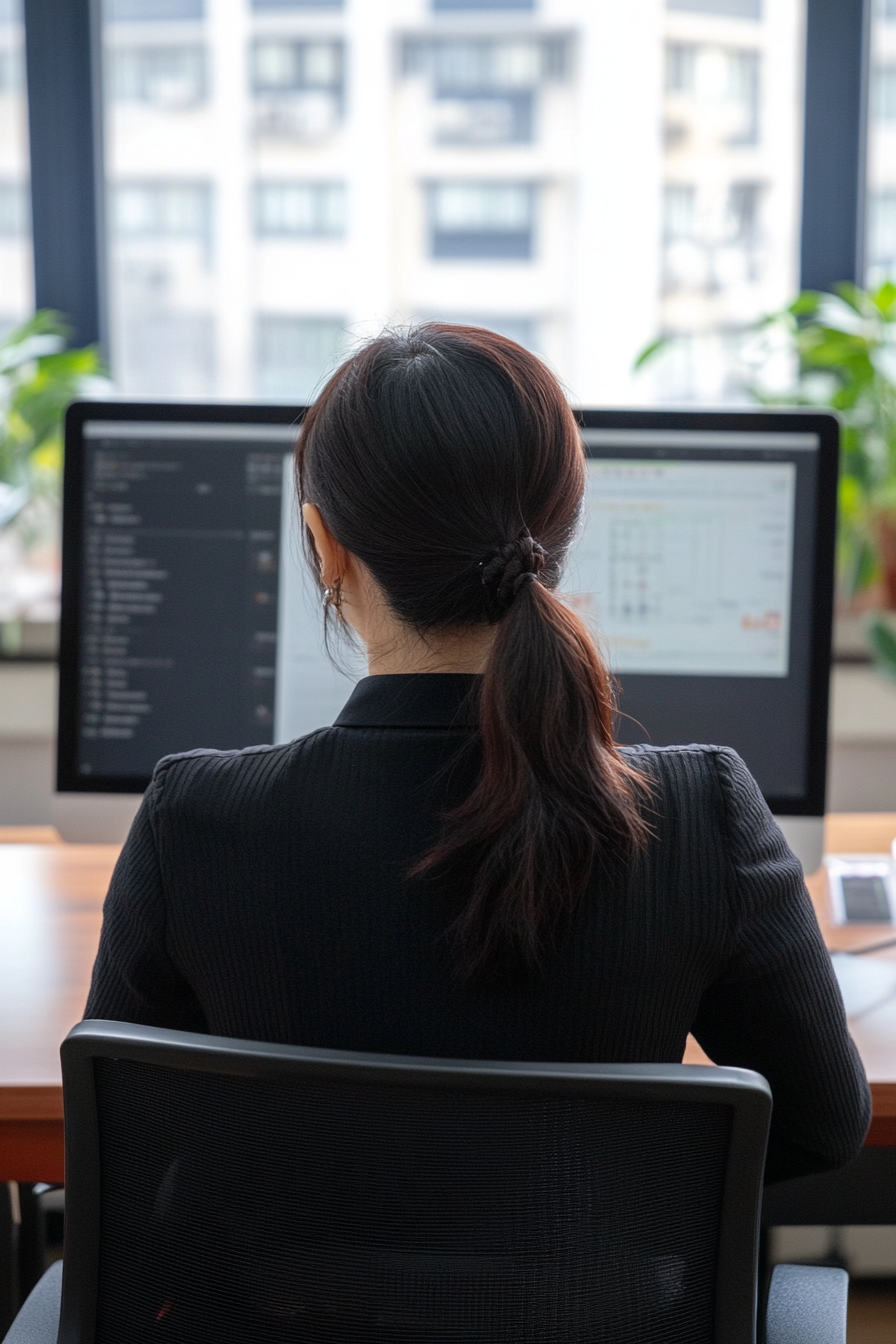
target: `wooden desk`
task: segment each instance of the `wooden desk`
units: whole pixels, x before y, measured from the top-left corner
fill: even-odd
[[[91,969],[98,943],[103,900],[118,852],[118,846],[0,843],[0,1180],[57,1182],[63,1179],[62,1098],[58,1050],[62,1038],[83,1015]]]
[[[49,843],[51,834],[39,837],[46,843],[26,844],[21,829],[8,838],[18,843],[0,844],[0,1180],[57,1182],[63,1179],[63,1117],[58,1048],[69,1028],[81,1018],[100,931],[102,903],[117,853],[115,846],[80,846]],[[874,1119],[869,1139],[876,1145],[896,1146],[896,1001],[889,1001],[850,1023],[873,1089]],[[830,817],[826,845],[831,852],[883,852],[896,834],[896,813]],[[886,937],[887,927],[873,926],[849,930],[832,928],[828,919],[826,881],[823,871],[808,882],[829,944],[841,950]],[[690,1062],[708,1062],[693,1042],[685,1057]],[[896,949],[874,955],[896,957]]]

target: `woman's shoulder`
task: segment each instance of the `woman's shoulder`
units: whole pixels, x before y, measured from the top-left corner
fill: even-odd
[[[730,747],[713,744],[690,743],[678,745],[656,746],[649,744],[622,746],[620,750],[624,758],[634,767],[657,775],[671,778],[677,776],[684,778],[709,777],[717,775],[720,769],[726,772],[733,770],[746,772],[746,767],[737,752]]]
[[[730,823],[734,814],[767,812],[759,787],[740,755],[728,746],[693,743],[668,746],[638,745],[621,747],[622,755],[631,766],[645,774],[653,783],[655,792],[654,805],[660,796],[667,806],[677,805],[694,818],[700,808],[719,810],[726,823]]]
[[[295,776],[297,769],[301,775],[303,759],[318,754],[334,730],[323,728],[293,741],[277,744],[263,744],[232,750],[198,749],[161,758],[155,769],[149,791],[155,810],[195,811],[213,807],[219,814],[237,809],[243,811],[255,801],[263,803]]]
[[[653,784],[653,794],[647,809],[668,819],[676,818],[677,829],[706,837],[714,831],[723,836],[733,858],[766,846],[780,856],[788,854],[787,846],[772,816],[759,785],[738,753],[730,747],[708,744],[688,744],[662,747],[643,745],[622,748],[623,755],[630,765],[644,773]]]

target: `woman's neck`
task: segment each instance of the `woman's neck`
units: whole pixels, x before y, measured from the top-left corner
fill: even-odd
[[[389,621],[377,622],[377,628],[370,631],[370,639],[363,637],[367,649],[368,669],[370,676],[402,673],[454,673],[475,674],[483,672],[497,629],[490,625],[480,625],[446,631],[433,631],[422,635],[392,616]]]

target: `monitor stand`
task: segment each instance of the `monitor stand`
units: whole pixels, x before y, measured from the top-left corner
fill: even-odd
[[[51,820],[63,840],[72,843],[103,844],[122,844],[127,836],[130,826],[142,800],[142,794],[93,793],[57,792],[52,795]]]
[[[824,818],[820,816],[776,816],[775,819],[782,831],[790,847],[802,864],[804,874],[808,876],[817,871],[821,864],[824,851]]]

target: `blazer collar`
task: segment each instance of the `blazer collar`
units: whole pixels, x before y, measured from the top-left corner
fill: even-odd
[[[354,728],[361,727],[439,728],[475,728],[478,722],[474,693],[480,678],[471,674],[390,674],[365,677],[358,683],[336,720],[334,726]]]

